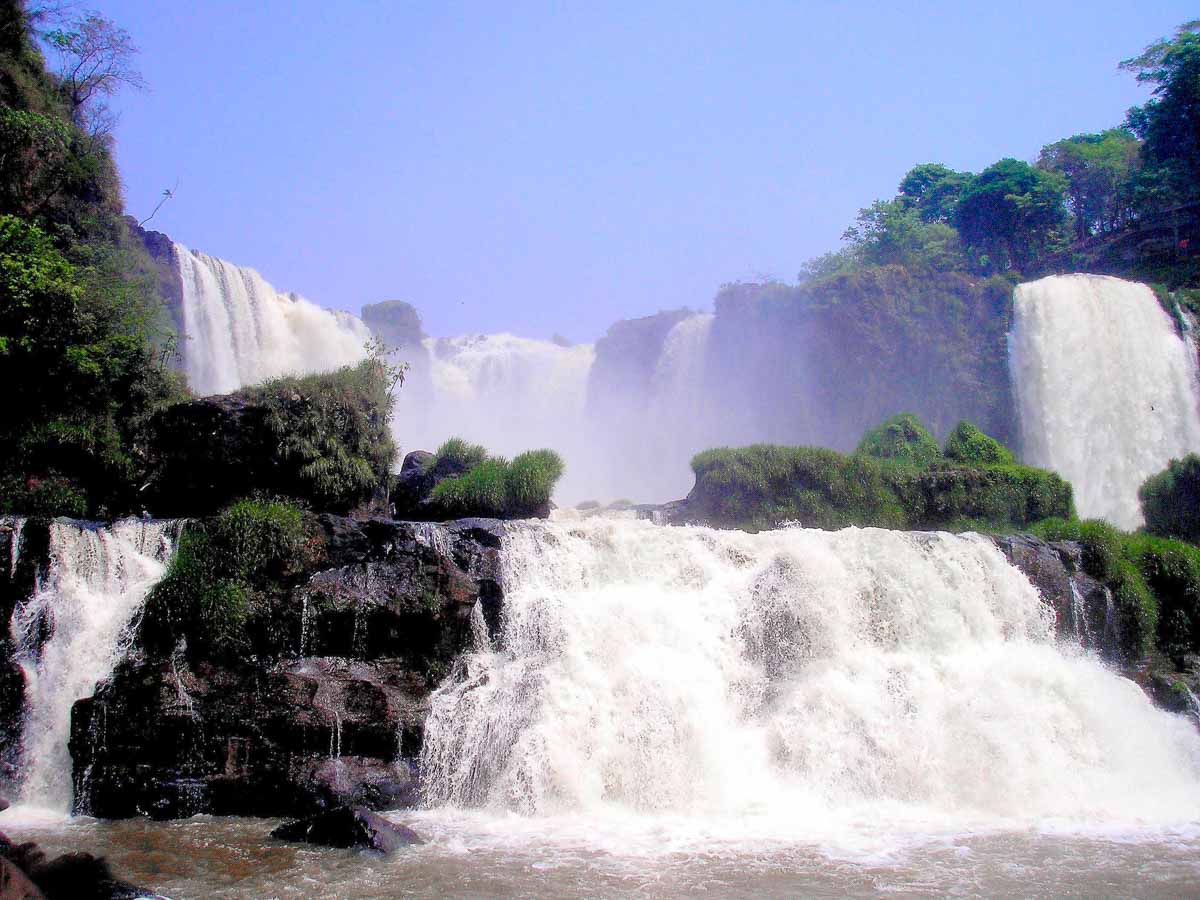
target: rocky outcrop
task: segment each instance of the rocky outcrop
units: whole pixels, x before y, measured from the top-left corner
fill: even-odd
[[[685,308],[634,319],[617,321],[595,344],[595,360],[589,373],[587,403],[589,417],[604,422],[618,422],[630,413],[632,406],[642,406],[652,394],[651,383],[666,338],[674,326],[694,313]]]
[[[136,652],[93,697],[78,702],[73,711],[71,744],[78,810],[99,816],[173,818],[201,813],[249,815],[300,815],[349,803],[383,809],[417,802],[417,768],[430,692],[479,629],[496,628],[500,609],[499,556],[505,526],[488,520],[467,520],[445,525],[374,519],[360,522],[328,515],[320,517],[322,550],[312,573],[276,603],[279,632],[288,635],[289,653],[234,662],[191,660],[181,647],[165,658]]]
[[[137,898],[157,898],[157,895],[115,877],[105,859],[88,853],[76,852],[50,858],[33,842],[14,844],[4,835],[0,833],[0,897],[4,900],[118,900],[133,900]]]
[[[424,843],[423,839],[410,828],[392,822],[362,807],[339,807],[298,821],[288,823],[273,830],[271,836],[279,840],[307,843],[340,848],[357,848],[389,853],[405,847]]]
[[[1123,658],[1119,619],[1114,608],[1112,595],[1107,587],[1083,571],[1083,551],[1080,543],[1069,541],[1047,542],[1028,535],[1010,535],[993,538],[995,542],[1011,563],[1023,572],[1055,612],[1057,633],[1061,639],[1078,643],[1085,649],[1093,651],[1112,664],[1128,664],[1134,661]]]

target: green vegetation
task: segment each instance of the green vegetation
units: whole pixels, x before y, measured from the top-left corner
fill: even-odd
[[[981,459],[945,459],[926,429],[911,415],[895,417],[869,433],[853,456],[822,448],[757,445],[738,449],[722,448],[703,451],[691,461],[697,484],[688,498],[689,511],[718,526],[760,530],[795,520],[808,527],[837,528],[849,525],[923,529],[965,525],[1008,531],[1052,516],[1071,517],[1073,510],[1070,485],[1053,473],[1011,463],[1011,453],[967,422],[954,430],[961,443],[980,449]]]
[[[429,499],[430,510],[446,518],[473,516],[520,518],[542,514],[547,509],[555,486],[563,471],[563,461],[556,452],[546,449],[527,451],[509,461],[501,457],[489,457],[481,446],[454,438],[445,442],[425,468],[431,473],[446,474],[432,489]]]
[[[258,608],[285,594],[284,588],[304,570],[312,550],[300,507],[282,500],[244,500],[231,505],[214,518],[201,524],[187,523],[166,574],[148,595],[142,622],[142,636],[147,647],[160,653],[170,654],[185,635],[191,659],[237,659],[251,648],[251,619]]]
[[[902,413],[890,418],[879,426],[868,431],[858,446],[855,453],[903,464],[922,466],[928,465],[941,457],[941,450],[937,442],[921,422],[912,413]]]
[[[374,357],[330,373],[280,378],[240,391],[237,395],[266,410],[265,424],[273,446],[266,454],[274,460],[275,475],[269,489],[308,502],[320,510],[345,511],[365,503],[385,491],[397,451],[388,426],[394,401],[387,365]]]
[[[1165,539],[1141,533],[1124,533],[1103,521],[1047,520],[1031,529],[1046,540],[1076,540],[1083,545],[1085,571],[1108,586],[1114,596],[1122,653],[1131,662],[1156,646],[1181,667],[1184,654],[1200,651],[1200,548],[1180,541]]]
[[[1079,134],[1045,145],[1034,165],[1012,158],[1002,159],[977,174],[959,172],[939,163],[923,163],[904,175],[892,200],[879,200],[861,210],[854,224],[844,233],[844,248],[812,260],[802,268],[801,279],[821,279],[878,266],[899,265],[916,272],[962,272],[980,275],[1003,273],[1020,278],[1071,268],[1153,278],[1175,285],[1198,283],[1200,266],[1188,244],[1200,244],[1200,213],[1192,207],[1200,198],[1200,19],[1183,24],[1171,39],[1162,39],[1119,66],[1153,89],[1151,101],[1130,110],[1124,123],[1096,133]]]
[[[1200,456],[1189,454],[1180,460],[1171,460],[1167,469],[1149,478],[1138,490],[1147,530],[1152,534],[1184,540],[1200,545]]]
[[[0,511],[101,515],[137,510],[137,491],[145,472],[145,424],[153,411],[185,395],[181,379],[167,367],[173,342],[150,273],[155,267],[121,213],[120,185],[111,154],[102,99],[120,85],[137,81],[128,36],[94,14],[42,34],[62,56],[64,74],[81,71],[68,63],[82,52],[96,52],[95,82],[86,83],[48,72],[34,39],[35,22],[19,3],[0,8],[0,259],[0,382],[6,386],[5,427],[0,437]],[[90,44],[102,38],[113,39],[100,48]]]
[[[1014,454],[999,441],[987,435],[971,422],[962,421],[957,424],[948,437],[942,453],[946,459],[966,464],[979,465],[1010,465],[1016,462]]]

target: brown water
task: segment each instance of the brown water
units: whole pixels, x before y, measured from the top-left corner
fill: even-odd
[[[373,898],[413,896],[496,897],[721,897],[868,896],[876,894],[986,896],[1176,897],[1200,895],[1200,829],[1084,836],[1026,831],[940,836],[900,836],[851,850],[812,843],[678,835],[677,822],[659,819],[628,831],[627,823],[524,819],[520,817],[415,813],[395,816],[427,835],[430,843],[388,856],[288,845],[268,838],[275,820],[200,817],[173,823],[76,819],[65,822],[0,819],[0,824],[14,840],[36,840],[53,853],[79,849],[105,855],[120,876],[172,898],[238,897]]]

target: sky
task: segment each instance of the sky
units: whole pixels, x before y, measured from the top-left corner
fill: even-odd
[[[901,176],[914,164],[933,161],[976,172],[1005,155],[1033,161],[1042,145],[1072,134],[1112,127],[1149,93],[1116,65],[1196,14],[1185,2],[836,3],[832,2],[461,2],[88,0],[95,9],[132,33],[149,90],[118,97],[117,153],[130,214],[147,217],[166,187],[177,191],[148,224],[193,248],[257,269],[277,287],[353,313],[368,302],[399,298],[415,304],[433,336],[499,331],[593,341],[614,321],[683,306],[705,310],[722,283],[770,278],[794,280],[804,260],[834,248],[859,208],[894,193]]]

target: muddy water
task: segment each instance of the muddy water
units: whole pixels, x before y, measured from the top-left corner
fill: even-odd
[[[815,844],[689,833],[685,824],[661,819],[630,831],[629,823],[421,813],[395,816],[428,836],[429,844],[385,858],[366,853],[291,846],[267,837],[277,821],[199,817],[179,822],[15,821],[0,815],[0,826],[14,839],[38,841],[52,852],[82,849],[107,856],[117,874],[175,899],[212,897],[329,897],[362,898],[453,896],[460,897],[716,897],[871,896],[881,892],[914,895],[1127,897],[1179,897],[1200,893],[1200,829],[1082,836],[1035,832],[892,837],[890,845],[878,836],[858,847],[832,847]]]

